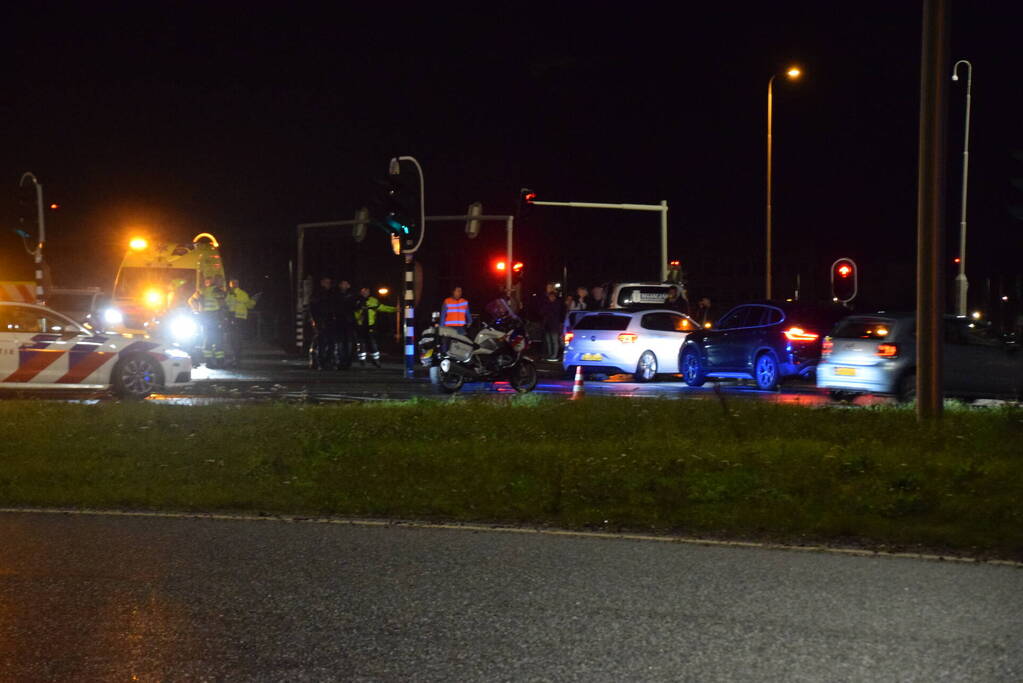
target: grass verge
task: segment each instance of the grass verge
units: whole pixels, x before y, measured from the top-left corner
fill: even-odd
[[[665,531],[798,542],[834,541],[903,548],[928,548],[984,556],[1023,558],[1023,410],[951,410],[937,427],[918,426],[912,411],[901,409],[817,409],[771,404],[595,398],[573,403],[528,396],[510,400],[393,403],[337,406],[265,405],[186,407],[139,404],[70,405],[28,401],[0,402],[0,505],[193,510],[230,510],[548,524],[566,527]]]

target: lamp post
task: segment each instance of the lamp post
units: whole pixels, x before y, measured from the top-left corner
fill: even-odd
[[[961,211],[959,245],[959,266],[958,273],[955,279],[956,286],[955,295],[955,312],[957,316],[966,316],[967,302],[968,281],[965,273],[966,261],[966,243],[967,221],[966,217],[967,201],[969,131],[971,106],[972,64],[967,60],[960,60],[955,63],[953,70],[952,81],[959,81],[958,70],[960,64],[965,64],[967,76],[963,160],[961,192]]]
[[[772,154],[773,100],[773,82],[778,74],[773,74],[769,80],[767,92],[767,163],[766,186],[766,265],[765,282],[766,298],[770,299],[772,295]],[[790,67],[784,74],[791,80],[798,78],[802,72],[798,67]]]

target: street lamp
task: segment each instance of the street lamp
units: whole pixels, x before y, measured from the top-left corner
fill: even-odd
[[[967,200],[969,130],[971,105],[972,65],[968,60],[960,60],[955,63],[953,70],[952,81],[958,81],[958,69],[960,64],[965,64],[967,75],[963,164],[961,192],[961,210],[958,269],[958,273],[956,277],[955,311],[957,316],[966,316],[968,281],[965,273],[966,261],[966,242],[967,222],[966,218]]]
[[[765,276],[766,288],[766,298],[770,299],[772,295],[772,154],[772,125],[773,103],[773,82],[778,74],[773,74],[769,80],[767,92],[767,153],[766,198],[766,272]],[[802,73],[800,69],[793,66],[785,71],[785,76],[791,80],[799,78]]]

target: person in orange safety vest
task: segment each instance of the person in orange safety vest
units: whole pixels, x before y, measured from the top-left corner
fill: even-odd
[[[459,285],[453,288],[451,296],[444,300],[440,318],[440,324],[463,336],[467,336],[467,330],[472,320],[468,302],[462,295],[462,289]]]

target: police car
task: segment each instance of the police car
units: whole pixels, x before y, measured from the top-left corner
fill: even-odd
[[[191,378],[191,362],[188,354],[180,349],[152,341],[147,338],[99,332],[46,307],[29,303],[0,302],[0,389],[38,390],[61,389],[109,390],[119,397],[141,399],[160,389],[174,388],[188,383]]]

